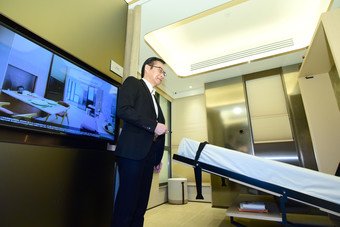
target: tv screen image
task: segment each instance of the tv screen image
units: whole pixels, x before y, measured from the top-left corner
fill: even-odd
[[[37,42],[32,41],[14,29],[2,22],[0,28],[0,124],[51,133],[90,137],[112,142],[116,140],[116,129],[117,125],[116,110],[118,87],[114,81],[99,73],[75,63],[67,58]]]

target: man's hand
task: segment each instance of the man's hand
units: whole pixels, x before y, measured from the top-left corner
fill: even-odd
[[[162,166],[162,162],[161,162],[156,166],[154,166],[154,173],[160,173]]]
[[[161,123],[157,123],[157,125],[154,131],[156,136],[161,135],[167,133],[168,130],[166,125]]]

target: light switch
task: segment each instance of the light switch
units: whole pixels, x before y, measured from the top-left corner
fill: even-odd
[[[123,77],[123,67],[119,65],[119,64],[112,60],[111,61],[110,70],[120,76]]]

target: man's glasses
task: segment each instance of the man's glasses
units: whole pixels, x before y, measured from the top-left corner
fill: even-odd
[[[163,70],[164,69],[158,66],[154,66],[154,64],[152,67],[158,68],[159,73],[163,74],[164,77],[166,77],[167,73]]]

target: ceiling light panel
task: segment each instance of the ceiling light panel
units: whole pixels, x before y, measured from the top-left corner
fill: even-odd
[[[331,1],[329,0],[301,0],[297,1],[293,0],[258,0],[254,1],[238,0],[234,0],[217,7],[149,33],[144,36],[145,41],[150,45],[152,49],[160,55],[174,71],[178,76],[188,76],[255,60],[271,56],[282,54],[307,47],[310,41],[318,22],[320,15],[327,10]],[[205,62],[211,63],[199,67],[196,66]],[[285,42],[280,48],[278,44]]]

